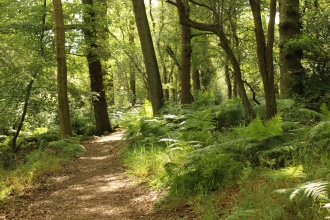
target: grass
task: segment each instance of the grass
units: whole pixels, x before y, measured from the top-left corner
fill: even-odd
[[[329,160],[326,154],[321,155],[308,154],[300,155],[305,152],[302,148],[293,155],[294,161],[289,161],[292,167],[288,167],[282,170],[273,170],[273,168],[265,166],[251,167],[248,164],[239,180],[235,182],[227,182],[225,186],[213,192],[208,192],[202,187],[193,194],[185,194],[186,188],[177,188],[182,192],[170,193],[167,194],[166,202],[158,202],[158,206],[165,205],[171,207],[179,206],[183,203],[193,205],[194,211],[200,218],[205,220],[222,219],[242,219],[246,220],[265,219],[275,220],[277,219],[296,220],[311,219],[320,220],[330,215],[327,209],[322,208],[322,203],[302,194],[290,200],[290,193],[279,193],[275,190],[282,189],[294,189],[301,184],[307,181],[315,179],[325,179],[329,180]],[[175,155],[167,147],[155,145],[143,145],[127,146],[123,152],[124,163],[127,167],[127,172],[139,178],[144,181],[148,181],[151,186],[160,187],[166,187],[171,186],[171,179],[164,169],[164,165],[170,161],[178,162],[185,159],[186,153]],[[226,140],[231,134],[225,133]],[[217,138],[220,139],[221,133]]]
[[[61,168],[61,164],[67,159],[55,157],[46,157],[48,158],[43,158],[34,163],[24,164],[19,165],[12,170],[8,170],[0,169],[0,201],[8,198],[8,195],[15,194],[19,194],[23,189],[31,187],[36,179],[41,176],[45,174],[49,174],[57,171]]]
[[[152,187],[159,187],[162,183],[163,178],[165,174],[164,164],[168,162],[168,156],[165,148],[161,146],[152,145],[150,146],[129,146],[123,149],[123,163],[128,169],[127,173],[134,176],[138,177],[142,181],[148,181]]]
[[[75,137],[64,139],[60,139],[56,136],[46,134],[40,137],[40,142],[21,147],[20,151],[14,154],[10,150],[7,146],[3,146],[0,155],[3,160],[0,169],[0,201],[7,199],[9,195],[16,195],[21,193],[26,188],[32,187],[36,179],[43,175],[53,173],[61,169],[63,163],[69,160],[70,158],[79,156],[85,149],[83,146],[79,145],[80,139]],[[52,142],[47,142],[48,140]]]

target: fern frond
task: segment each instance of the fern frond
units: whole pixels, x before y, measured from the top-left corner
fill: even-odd
[[[282,135],[283,131],[281,125],[282,120],[280,114],[278,114],[273,117],[264,123],[262,121],[259,116],[246,127],[236,129],[240,136],[247,138],[253,138],[259,140],[263,140],[271,137],[278,136]]]
[[[296,144],[296,141],[290,141],[292,142],[284,143],[286,145],[282,145],[276,146],[275,147],[268,150],[261,151],[257,153],[258,157],[261,158],[262,158],[268,155],[275,153],[275,154],[282,153],[287,153],[294,152],[298,148]]]
[[[323,114],[310,109],[302,108],[303,109],[299,109],[298,111],[307,116],[308,116],[312,119],[316,118],[317,117],[322,118],[323,116]]]
[[[299,186],[292,192],[290,196],[290,200],[293,200],[298,194],[302,193],[307,197],[311,197],[316,200],[321,200],[319,199],[325,200],[323,199],[328,200],[329,182],[325,181],[311,181]]]
[[[283,131],[281,125],[282,121],[282,118],[280,114],[277,114],[270,119],[265,122],[265,128],[268,130],[270,137],[277,136],[283,135],[282,134]]]
[[[324,138],[325,137],[329,136],[330,132],[330,121],[324,121],[319,123],[315,126],[307,133],[308,137],[312,140],[319,140]]]
[[[303,166],[301,165],[294,167],[288,167],[278,170],[273,171],[266,174],[264,175],[268,177],[269,177],[273,179],[288,179],[301,178],[305,177],[305,174],[303,172]]]
[[[330,111],[326,104],[324,103],[323,103],[320,108],[320,109],[323,114],[323,120],[329,120],[330,116]]]
[[[283,130],[288,131],[297,131],[295,130],[302,128],[303,126],[299,123],[295,122],[283,121],[281,125]]]

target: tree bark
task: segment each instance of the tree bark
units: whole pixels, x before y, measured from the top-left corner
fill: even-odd
[[[260,0],[249,0],[254,20],[256,41],[257,45],[257,51],[258,65],[260,73],[262,77],[263,83],[265,100],[266,104],[266,120],[272,118],[277,112],[276,100],[275,95],[274,77],[273,54],[274,32],[275,17],[276,9],[276,0],[270,0],[270,12],[268,28],[268,39],[266,44],[265,36],[262,24],[261,13],[261,9]]]
[[[164,106],[164,98],[161,81],[158,65],[155,52],[148,22],[145,7],[144,0],[132,0],[134,14],[139,36],[141,46],[147,73],[148,78],[147,79],[150,97],[153,109],[153,114],[156,115],[159,110]]]
[[[232,93],[233,95],[232,88],[231,78],[230,75],[229,66],[226,62],[224,69],[225,75],[225,79],[227,87],[227,97],[228,99],[232,99]]]
[[[59,112],[60,132],[62,139],[68,136],[72,136],[72,130],[70,122],[70,115],[68,98],[67,91],[67,67],[66,62],[65,39],[65,32],[63,14],[62,5],[61,0],[53,0],[54,15],[55,27],[56,54],[57,64],[57,84],[58,100]]]
[[[130,96],[130,99],[132,106],[135,106],[136,102],[136,78],[134,64],[132,63],[130,63],[129,84]],[[135,39],[134,36],[134,21],[135,20],[131,19],[129,21],[130,32],[129,33],[129,44],[133,46],[134,44]]]
[[[96,17],[94,8],[93,4],[93,0],[81,0],[85,7],[83,19],[85,23],[84,34],[85,41],[87,46],[87,53],[86,57],[88,62],[88,66],[90,79],[90,85],[92,96],[92,101],[94,112],[95,121],[96,127],[96,135],[102,135],[107,132],[113,132],[110,122],[107,110],[107,104],[104,86],[103,77],[105,72],[102,67],[101,58],[98,53],[99,47],[97,41]]]
[[[299,95],[303,95],[303,85],[302,80],[304,73],[304,69],[301,63],[303,52],[301,48],[292,48],[286,47],[286,43],[300,33],[301,29],[300,15],[299,8],[299,0],[279,0],[280,18],[279,30],[280,38],[280,42],[279,46],[280,50],[280,92],[282,96],[287,97],[292,97],[293,94]]]
[[[197,97],[199,90],[200,92],[201,86],[200,77],[200,73],[199,69],[195,68],[197,69],[194,69],[192,73],[193,85],[193,93],[195,97]]]
[[[191,56],[192,52],[191,43],[191,38],[190,27],[185,26],[181,24],[181,41],[182,45],[181,52],[181,94],[180,92],[181,98],[181,104],[192,104],[191,86],[190,82],[191,76],[190,78],[191,62]]]

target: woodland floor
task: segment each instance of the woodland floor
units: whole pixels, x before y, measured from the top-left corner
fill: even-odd
[[[185,205],[170,209],[156,209],[155,205],[162,193],[153,190],[148,187],[146,183],[137,183],[134,178],[126,175],[124,166],[120,163],[120,148],[122,147],[117,145],[123,135],[120,131],[99,138],[88,141],[82,143],[85,147],[87,151],[79,159],[68,162],[64,165],[62,170],[57,173],[41,178],[35,183],[35,187],[26,191],[21,195],[0,204],[0,220],[22,220],[47,220],[49,219],[64,220],[75,219],[73,220],[109,219],[113,220],[140,219],[197,219],[192,211],[192,207]]]

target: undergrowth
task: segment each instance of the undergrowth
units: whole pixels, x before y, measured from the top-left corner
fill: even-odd
[[[167,200],[171,201],[172,205],[183,202],[193,205],[196,213],[204,219],[323,219],[327,216],[330,205],[329,190],[330,161],[328,152],[330,128],[330,112],[325,104],[318,112],[302,108],[297,109],[297,104],[292,100],[278,100],[279,113],[266,122],[261,114],[254,121],[249,122],[244,113],[242,106],[234,100],[215,105],[209,100],[197,100],[194,104],[187,106],[172,106],[165,108],[156,118],[139,111],[126,115],[126,129],[125,137],[127,145],[123,152],[123,159],[129,173],[149,182],[153,186],[167,189]],[[264,102],[260,106],[256,106],[256,112],[262,113]],[[210,96],[200,97],[198,99],[210,99]]]
[[[23,189],[31,187],[36,179],[45,174],[49,174],[59,170],[64,162],[73,157],[78,157],[86,150],[80,143],[80,139],[75,137],[65,138],[67,139],[61,139],[57,133],[49,133],[46,131],[40,132],[36,131],[32,134],[35,141],[22,144],[18,152],[12,152],[10,146],[10,139],[6,139],[1,146],[0,153],[0,160],[3,164],[0,164],[0,201],[7,199],[9,195],[13,195],[20,194]]]

